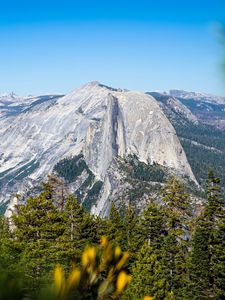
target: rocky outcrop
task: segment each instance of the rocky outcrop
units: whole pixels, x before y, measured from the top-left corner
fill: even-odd
[[[102,197],[95,207],[95,213],[100,214],[102,207],[106,211],[108,196],[111,192],[111,183],[108,171],[112,163],[114,157],[125,157],[130,154],[137,156],[140,161],[151,163],[155,162],[174,170],[180,175],[187,176],[195,182],[195,178],[190,167],[185,154],[174,129],[157,102],[152,96],[142,93],[110,88],[96,82],[91,82],[63,97],[50,98],[36,103],[29,101],[29,106],[15,114],[9,114],[0,119],[0,135],[1,139],[0,160],[0,166],[1,202],[6,201],[5,192],[9,194],[22,189],[28,182],[34,185],[40,182],[51,172],[58,161],[67,156],[75,156],[82,152],[88,166],[98,180],[104,181]]]

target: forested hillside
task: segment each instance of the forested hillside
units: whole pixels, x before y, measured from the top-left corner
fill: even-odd
[[[205,116],[205,124],[204,119],[205,110],[201,110],[201,118],[199,119],[195,116],[196,110],[191,107],[194,105],[200,110],[199,103],[189,99],[173,98],[170,96],[158,93],[149,93],[152,95],[160,102],[164,111],[176,130],[178,136],[187,156],[189,162],[196,178],[200,184],[204,184],[206,177],[206,170],[212,168],[221,179],[222,186],[225,188],[225,175],[224,171],[225,161],[225,134],[224,130],[211,125],[206,124],[207,122],[207,116]],[[210,115],[216,117],[216,110],[210,110]],[[204,103],[206,105],[222,106],[222,104],[214,104]],[[192,109],[187,112],[186,107]]]
[[[119,211],[113,203],[109,218],[103,219],[91,215],[80,205],[75,197],[68,194],[53,180],[43,184],[42,191],[38,196],[19,201],[10,221],[1,216],[0,225],[0,271],[1,277],[0,294],[6,299],[29,299],[77,299],[142,299],[147,296],[157,299],[224,299],[225,295],[225,277],[224,273],[225,265],[224,253],[225,240],[224,236],[225,220],[224,197],[220,189],[220,180],[210,171],[207,182],[207,201],[201,204],[192,202],[184,185],[174,177],[170,177],[160,192],[162,200],[159,204],[150,199],[146,208],[140,214],[129,204]],[[54,270],[54,282],[51,280]],[[14,289],[9,288],[13,285]]]

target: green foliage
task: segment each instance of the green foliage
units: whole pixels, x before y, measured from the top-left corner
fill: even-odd
[[[89,215],[73,196],[69,196],[66,203],[64,212],[65,224],[65,230],[61,238],[63,244],[66,248],[64,253],[64,257],[67,257],[68,263],[73,260],[77,260],[85,246],[89,244],[97,243],[97,231],[95,227],[96,223],[93,217]]]
[[[111,208],[111,210],[109,216],[109,218],[107,224],[106,234],[111,242],[112,240],[115,245],[121,245],[123,242],[125,234],[125,231],[123,219],[120,214],[120,213],[113,202]]]
[[[3,273],[3,270],[0,274],[0,299],[3,300],[17,300],[30,299],[30,296],[28,290],[27,292],[25,281],[21,274],[15,274],[17,273],[9,274],[5,269]]]
[[[53,273],[54,280],[41,286],[39,290],[33,290],[20,274],[13,273],[13,275],[7,273],[3,274],[0,273],[0,295],[2,300],[22,300],[26,299],[35,300],[70,300],[75,299],[86,300],[99,299],[97,300],[120,299],[122,294],[125,290],[131,279],[131,276],[127,273],[125,265],[129,257],[128,253],[121,251],[120,247],[113,247],[108,241],[106,237],[102,237],[100,246],[90,246],[84,250],[81,256],[81,266],[73,265],[68,275],[66,276],[63,269],[60,265],[57,265]]]
[[[144,210],[138,214],[130,203],[119,211],[113,202],[108,220],[91,216],[73,195],[67,195],[63,181],[51,176],[48,182],[43,185],[43,191],[35,197],[30,197],[23,202],[20,198],[12,218],[14,229],[10,231],[9,220],[0,216],[0,294],[3,299],[38,299],[45,300],[100,299],[121,299],[121,294],[117,294],[119,274],[130,252],[130,259],[126,267],[133,276],[132,282],[128,288],[122,299],[136,300],[148,295],[158,299],[172,300],[177,299],[225,299],[225,203],[220,188],[220,180],[210,171],[207,183],[207,200],[202,209],[201,215],[194,219],[194,209],[191,204],[190,196],[181,181],[174,177],[169,178],[161,191],[161,196],[157,202],[151,199]],[[89,192],[89,196],[93,197],[101,188],[100,181]],[[121,274],[121,282],[125,283],[122,292],[128,283],[129,274]],[[102,235],[107,235],[112,242],[111,246],[105,237],[100,248],[97,245]],[[51,285],[53,268],[59,264],[63,267],[56,267],[55,276],[55,283]],[[106,252],[110,257],[109,261],[105,258]],[[61,274],[61,278],[56,276],[57,272]],[[69,284],[73,280],[73,285]],[[11,286],[15,287],[9,290]]]
[[[57,163],[54,167],[53,171],[55,171],[58,175],[66,180],[66,181],[71,182],[75,181],[76,178],[85,170],[87,171],[90,176],[92,174],[85,162],[83,158],[83,154],[79,154],[79,155],[73,157],[65,158]]]
[[[140,229],[142,241],[147,243],[156,249],[160,249],[160,246],[161,248],[165,233],[165,220],[164,215],[162,211],[156,203],[151,199],[150,202],[145,209],[142,214],[142,217],[140,223]]]
[[[197,294],[202,295],[202,299],[212,298],[213,299],[225,299],[225,257],[224,253],[225,245],[225,202],[220,189],[220,179],[215,177],[211,170],[208,175],[207,188],[207,194],[208,196],[206,205],[202,215],[198,220],[193,240],[193,249],[190,262],[190,276],[193,295],[197,300]]]
[[[160,254],[163,267],[164,274],[164,278],[165,278],[169,285],[169,291],[174,294],[176,299],[185,299],[185,294],[186,290],[185,289],[187,281],[187,267],[186,263],[187,257],[186,249],[182,247],[174,235],[171,233],[165,237],[164,242],[161,248]]]
[[[162,167],[156,163],[150,164],[146,164],[143,162],[142,162],[135,160],[133,164],[132,177],[143,181],[162,182],[166,181],[165,180],[165,172],[164,172]]]
[[[214,169],[217,174],[221,177],[221,182],[224,188],[225,186],[225,180],[224,171],[225,159],[224,150],[220,151],[216,151],[208,149],[206,149],[194,144],[189,140],[182,140],[181,142],[186,154],[194,174],[199,182],[203,185],[207,177],[207,172],[206,172],[209,168]]]
[[[54,204],[54,200],[48,198],[46,193],[43,193],[34,198],[31,197],[27,199],[27,203],[23,204],[17,205],[17,209],[13,216],[13,222],[16,227],[14,232],[15,236],[14,243],[15,247],[21,251],[21,261],[25,262],[24,266],[30,277],[35,281],[44,274],[49,272],[54,266],[56,264],[60,254],[58,240],[59,236],[63,234],[64,230],[63,217],[61,213]]]
[[[141,248],[137,255],[137,259],[132,269],[133,279],[127,290],[122,298],[123,299],[135,300],[139,298],[143,298],[145,295],[149,295],[153,296],[155,300],[162,300],[166,297],[169,292],[169,286],[164,277],[163,270],[162,266],[157,256],[152,247],[145,243]]]
[[[195,124],[191,122],[187,124],[185,125],[187,126],[176,126],[176,130],[178,131],[178,135],[184,138],[195,141],[199,143],[207,146],[216,148],[220,150],[224,150],[225,148],[225,143],[224,139],[225,135],[224,131],[218,129],[209,125],[204,124],[198,125]]]
[[[128,174],[131,178],[143,181],[162,182],[164,182],[166,177],[166,168],[154,162],[152,163],[154,164],[146,163],[139,161],[139,160],[136,155],[129,155],[125,160],[120,159],[118,162],[121,169]]]
[[[182,182],[175,177],[170,177],[167,182],[165,186],[162,190],[162,199],[164,203],[164,213],[166,217],[166,230],[177,238],[181,240],[184,235],[185,235],[186,229],[189,224],[192,214],[191,202],[190,197],[185,191],[185,187]]]
[[[165,277],[169,283],[171,292],[173,292],[177,299],[184,299],[184,294],[185,292],[184,287],[186,283],[188,274],[186,260],[187,262],[188,245],[188,241],[189,229],[192,213],[189,196],[186,192],[183,184],[175,177],[171,177],[162,191],[162,199],[164,203],[163,209],[165,217],[165,229],[167,234],[162,245],[161,252],[162,260],[164,265]]]
[[[98,181],[96,182],[95,182],[91,189],[88,191],[87,195],[84,200],[83,203],[85,204],[83,204],[87,211],[90,211],[91,208],[94,203],[95,203],[103,185],[103,183],[102,181]]]
[[[190,277],[189,290],[189,295],[194,299],[198,299],[199,297],[204,300],[208,300],[210,292],[209,290],[210,282],[209,283],[210,274],[209,265],[210,267],[209,247],[208,242],[209,238],[207,228],[205,228],[203,220],[200,218],[197,223],[197,227],[196,227],[192,242],[192,251],[190,255],[189,268]]]
[[[123,233],[124,231],[123,238],[121,244],[122,247],[130,253],[130,260],[129,269],[131,269],[131,266],[136,259],[137,252],[138,252],[142,244],[141,238],[141,234],[140,230],[141,230],[140,226],[140,222],[139,218],[137,214],[131,205],[129,204],[124,210],[122,215]]]
[[[52,177],[50,181],[44,184],[45,191],[35,197],[28,198],[25,203],[18,203],[16,210],[12,217],[15,228],[14,233],[15,237],[12,242],[14,248],[20,253],[19,260],[16,264],[23,264],[30,279],[34,285],[39,284],[39,280],[44,276],[48,276],[50,270],[52,270],[57,263],[60,263],[68,269],[71,261],[78,258],[85,247],[88,244],[97,242],[97,226],[94,218],[88,214],[73,196],[66,196],[62,191],[61,185],[56,187],[54,184],[59,184],[59,181],[55,181]]]
[[[87,171],[87,177],[75,193],[75,195],[79,202],[82,202],[84,207],[88,212],[96,201],[98,197],[102,187],[103,183],[102,181],[98,181],[94,182],[95,181],[95,177],[88,167],[83,157],[83,153],[73,157],[65,158],[57,163],[54,168],[54,172],[56,172],[58,176],[65,179],[67,183],[71,183],[75,181],[81,175],[83,171]]]
[[[4,271],[2,270],[7,270],[11,268],[11,266],[13,263],[13,255],[15,255],[15,253],[13,253],[13,249],[11,249],[11,241],[13,237],[12,233],[10,231],[9,226],[9,222],[4,216],[0,216],[0,273]]]

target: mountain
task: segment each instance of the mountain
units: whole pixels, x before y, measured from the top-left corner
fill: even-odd
[[[2,100],[0,123],[1,150],[0,155],[0,185],[1,189],[0,200],[4,207],[8,205],[13,193],[26,194],[53,172],[65,179],[69,188],[87,208],[91,209],[93,213],[104,216],[108,214],[113,195],[119,196],[125,190],[129,192],[136,184],[138,188],[140,182],[153,182],[155,178],[162,178],[162,174],[174,173],[197,183],[174,128],[164,113],[158,102],[151,96],[143,93],[111,88],[97,82],[91,82],[63,96],[57,95],[30,97],[20,99]],[[156,184],[152,183],[150,189]]]
[[[176,98],[190,110],[197,118],[200,122],[210,125],[215,126],[220,129],[225,129],[225,97],[221,97],[202,93],[188,92],[176,90],[169,90],[168,95]]]
[[[149,92],[148,94],[153,96],[155,98],[174,127],[187,156],[189,162],[196,178],[200,184],[204,184],[209,168],[213,169],[220,178],[221,178],[223,187],[225,190],[225,176],[224,172],[225,160],[225,133],[223,129],[223,120],[225,120],[225,98],[204,94],[174,90],[161,93],[157,92]]]
[[[14,93],[13,92],[9,94],[0,94],[0,117],[1,119],[12,116],[15,116],[22,112],[24,113],[33,107],[34,107],[38,108],[40,104],[42,104],[45,102],[49,104],[51,102],[63,96],[61,95],[47,95],[34,97],[34,96],[25,97],[23,96],[18,96]]]

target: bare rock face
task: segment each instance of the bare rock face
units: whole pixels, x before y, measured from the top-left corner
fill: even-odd
[[[111,190],[111,184],[108,172],[114,157],[125,157],[130,154],[137,156],[140,161],[151,163],[155,162],[159,164],[175,170],[177,174],[187,176],[192,180],[196,181],[175,131],[173,127],[154,98],[150,95],[129,91],[110,88],[96,82],[91,82],[65,96],[52,96],[42,101],[28,101],[29,105],[21,109],[16,110],[16,103],[13,104],[13,113],[0,115],[0,135],[1,139],[0,158],[0,172],[1,202],[9,200],[5,195],[9,195],[14,192],[21,191],[44,180],[47,175],[51,173],[56,163],[65,157],[77,155],[82,152],[86,163],[97,179],[104,182],[102,196],[91,211],[99,215],[103,207],[107,207],[107,200]]]

